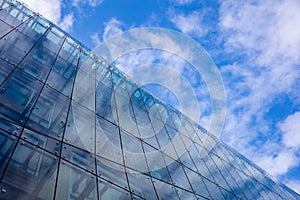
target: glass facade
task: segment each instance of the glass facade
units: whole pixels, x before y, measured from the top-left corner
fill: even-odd
[[[136,85],[114,67],[110,66],[73,38],[52,23],[30,10],[22,4],[14,0],[0,0],[0,152],[0,199],[173,199],[263,199],[267,200],[282,199],[299,199],[299,195],[267,174],[245,158],[220,141],[186,116],[171,107],[164,104]],[[127,118],[123,116],[124,112],[128,114]],[[207,144],[214,144],[212,149]]]

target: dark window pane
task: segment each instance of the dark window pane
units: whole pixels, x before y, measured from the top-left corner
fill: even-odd
[[[129,192],[118,187],[104,180],[100,179],[98,180],[99,198],[99,199],[104,200],[104,199],[119,200],[130,200],[131,198]]]
[[[90,152],[84,151],[82,150],[66,144],[63,145],[62,157],[68,160],[74,164],[87,170],[91,172],[92,173],[96,173],[95,166],[95,160],[94,156]]]
[[[32,144],[48,151],[52,153],[52,154],[59,155],[60,153],[61,142],[58,141],[54,139],[38,133],[28,129],[24,129],[23,133],[22,134],[22,138],[28,142]]]
[[[70,96],[71,94],[73,84],[75,76],[76,71],[75,66],[71,65],[71,64],[66,62],[61,59],[58,59],[53,66],[49,76],[47,82],[50,86],[61,92],[67,96]]]
[[[0,92],[0,116],[18,123],[24,123],[38,95],[42,85],[39,81],[28,76],[18,70],[16,70],[11,76],[3,85]]]
[[[56,199],[62,200],[67,199],[71,199],[90,200],[97,199],[96,177],[91,174],[88,173],[79,168],[64,161],[62,161],[60,165],[60,169],[59,174],[57,186]]]
[[[5,79],[11,72],[14,68],[13,66],[6,62],[0,59],[0,86]]]
[[[40,95],[32,112],[27,123],[27,127],[31,127],[30,128],[40,132],[45,133],[53,137],[57,138],[61,138],[66,122],[67,113],[69,106],[69,99],[62,95],[56,91],[47,87],[45,87]]]
[[[26,57],[22,62],[19,67],[21,69],[32,76],[44,82],[53,64],[55,57],[55,55],[45,48],[39,45],[36,45]]]
[[[0,176],[2,176],[2,174],[9,158],[13,150],[17,140],[15,139],[17,138],[1,130],[0,131],[0,167]]]
[[[4,194],[3,191],[0,195],[0,199],[53,199],[55,181],[57,172],[57,165],[58,163],[56,157],[38,148],[34,147],[26,142],[20,142],[17,147],[14,153],[11,161],[4,175],[2,182],[0,183],[0,187],[6,191]]]
[[[10,31],[12,30],[12,27],[11,27],[7,24],[1,20],[0,21],[0,39],[2,37]]]
[[[26,54],[32,47],[34,43],[34,41],[17,31],[14,31],[9,34],[0,40],[0,47],[1,45],[0,52],[0,57],[5,60],[14,65],[17,65]]]

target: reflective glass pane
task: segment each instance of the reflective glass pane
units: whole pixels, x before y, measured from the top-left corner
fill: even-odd
[[[22,134],[22,138],[28,142],[32,144],[48,151],[52,153],[52,154],[59,155],[60,153],[61,142],[46,136],[33,131],[25,128]]]
[[[175,190],[174,186],[168,184],[158,180],[153,180],[155,189],[156,189],[158,197],[160,198],[158,199],[170,199],[174,200],[179,199],[179,198]]]
[[[34,43],[34,41],[17,31],[13,31],[0,40],[0,47],[1,45],[0,52],[0,57],[3,59],[16,66],[23,58],[26,54],[32,47]],[[10,48],[13,47],[15,48]]]
[[[112,81],[110,68],[107,67],[106,66],[100,74],[96,74],[98,75],[97,78],[97,82],[98,80],[100,84],[101,83],[110,88],[112,88]]]
[[[127,131],[127,132],[131,133],[136,136],[139,136],[139,133],[135,118],[135,117],[132,111],[132,106],[130,100],[121,95],[117,93],[115,93],[115,98],[117,110],[119,121],[120,128]]]
[[[69,106],[69,99],[62,95],[56,91],[46,86],[43,90],[39,97],[31,114],[27,123],[27,127],[31,127],[30,128],[40,132],[45,133],[53,137],[61,139],[62,135],[66,122],[67,113]]]
[[[96,173],[95,166],[95,159],[92,153],[85,151],[82,150],[72,146],[71,145],[63,144],[62,156],[65,160],[66,159],[72,163],[89,171],[92,173]]]
[[[22,62],[19,67],[21,69],[32,76],[42,81],[45,81],[46,77],[47,77],[55,59],[55,55],[45,48],[39,45],[36,45],[26,57]]]
[[[64,38],[64,37],[63,33],[56,28],[57,27],[53,27],[40,39],[39,44],[44,47],[55,53],[59,53],[58,52],[63,42]]]
[[[97,117],[97,126],[96,139],[97,137],[96,144],[96,153],[97,155],[113,161],[120,164],[123,164],[123,159],[122,155],[120,138],[119,131],[118,127],[110,122],[100,117]]]
[[[12,27],[11,27],[7,24],[1,20],[0,21],[0,38],[1,38],[10,31],[12,30]]]
[[[21,131],[21,127],[17,125],[12,123],[5,120],[0,119],[0,129],[10,133],[14,135],[19,136]]]
[[[113,182],[116,185],[125,189],[129,189],[128,184],[126,176],[124,167],[122,165],[118,164],[115,163],[103,158],[99,157],[97,157],[97,175],[103,179]]]
[[[19,28],[18,26],[18,30],[27,36],[36,41],[44,34],[48,27],[46,27],[38,22],[37,19],[37,17],[33,17],[31,18],[20,26]]]
[[[47,84],[66,95],[66,96],[70,96],[71,94],[73,84],[76,72],[76,70],[75,66],[71,65],[72,64],[66,62],[61,59],[57,59],[53,66],[51,71],[47,80]]]
[[[97,63],[95,59],[96,59],[95,55],[91,52],[82,52],[80,55],[79,63],[78,68],[83,71],[93,78],[95,78],[96,71],[96,67]]]
[[[5,190],[5,193],[1,192],[0,197],[2,199],[52,199],[54,192],[54,188],[57,172],[57,166],[58,162],[56,157],[46,152],[27,143],[22,141],[18,144],[11,161],[8,167],[5,172],[3,179],[0,184],[0,187]]]
[[[15,17],[20,11],[16,7],[12,6],[8,6],[2,10],[0,10],[0,16],[1,20],[5,21],[8,24],[14,27],[15,27],[22,23],[20,20]]]
[[[168,169],[166,166],[164,158],[162,153],[159,151],[150,146],[145,143],[143,143],[143,146],[145,150],[145,152],[153,152],[151,153],[147,153],[145,154],[147,162],[149,167],[150,173],[151,176],[164,181],[167,182],[172,183],[171,177]]]
[[[2,176],[3,171],[6,166],[8,160],[11,155],[12,152],[16,143],[16,140],[17,138],[9,134],[4,131],[0,130],[0,166],[0,176]]]
[[[78,63],[79,53],[80,52],[79,45],[72,40],[71,38],[67,38],[65,41],[59,54],[59,56],[68,62],[75,66],[77,66]]]
[[[18,123],[24,123],[29,113],[32,108],[35,101],[42,85],[39,81],[28,76],[18,70],[17,69],[3,85],[2,85],[0,93],[0,116]]]
[[[192,192],[191,186],[190,185],[188,181],[184,171],[181,165],[177,162],[173,162],[172,164],[168,165],[168,168],[170,172],[172,180],[174,184],[175,185],[190,191]]]
[[[96,93],[96,112],[99,116],[103,117],[108,120],[116,124],[117,124],[117,122],[116,106],[112,106],[114,101],[113,92],[111,88],[101,83],[98,83]]]
[[[194,192],[199,195],[206,198],[209,198],[209,193],[203,181],[201,176],[197,174],[192,171],[185,168],[186,169],[185,171],[192,186]]]
[[[96,177],[89,173],[75,166],[64,161],[62,161],[60,165],[57,185],[56,192],[56,199],[62,200],[67,199],[65,200],[74,199],[79,199],[84,200],[97,199],[97,194]]]
[[[3,82],[12,71],[14,68],[13,66],[6,62],[0,59],[0,86]]]
[[[150,177],[135,171],[128,169],[126,169],[130,187],[130,190],[135,194],[146,199],[157,199],[157,198],[152,182]]]
[[[70,109],[66,128],[64,137],[64,141],[73,145],[77,147],[81,148],[90,152],[94,152],[95,140],[95,114],[78,104],[72,101],[71,105],[71,109]]]
[[[98,183],[99,199],[104,200],[104,199],[111,200],[129,200],[131,199],[130,194],[129,192],[110,183],[104,180],[100,179],[99,178]]]
[[[95,110],[95,79],[93,78],[85,72],[81,70],[78,70],[77,73],[73,90],[73,100],[88,108],[93,111]]]
[[[123,152],[125,161],[125,165],[138,171],[143,172],[148,172],[148,169],[147,164],[145,159],[143,150],[141,145],[141,141],[135,137],[129,134],[124,131],[121,131],[121,136]]]
[[[203,181],[210,194],[210,198],[212,199],[216,198],[220,199],[224,199],[224,198],[221,192],[220,187],[215,184],[214,183],[210,181],[205,178],[203,178]]]

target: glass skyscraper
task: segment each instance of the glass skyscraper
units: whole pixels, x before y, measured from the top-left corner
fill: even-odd
[[[300,199],[299,195],[273,178],[177,110],[163,103],[138,86],[117,69],[107,63],[55,25],[32,11],[22,4],[14,0],[0,0],[0,191],[0,199],[129,199],[262,199],[266,200],[283,199]],[[119,116],[125,110],[130,115],[128,119]],[[206,144],[215,144],[211,150]]]

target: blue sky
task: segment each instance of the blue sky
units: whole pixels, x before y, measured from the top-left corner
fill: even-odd
[[[217,65],[223,79],[226,92],[226,120],[221,137],[223,141],[231,146],[268,172],[299,193],[300,189],[300,73],[300,2],[296,0],[235,1],[231,0],[222,1],[180,0],[168,0],[164,1],[154,0],[129,0],[125,1],[103,0],[22,0],[32,8],[60,26],[88,47],[92,49],[104,40],[116,34],[133,28],[146,27],[161,27],[168,28],[185,33],[204,47]],[[148,52],[141,52],[134,60],[142,62]],[[201,105],[205,113],[209,111],[209,101],[203,101]],[[206,96],[208,91],[200,89],[199,94]],[[174,60],[175,64],[181,63]],[[148,58],[147,62],[153,57]],[[126,67],[122,70],[126,71]]]

